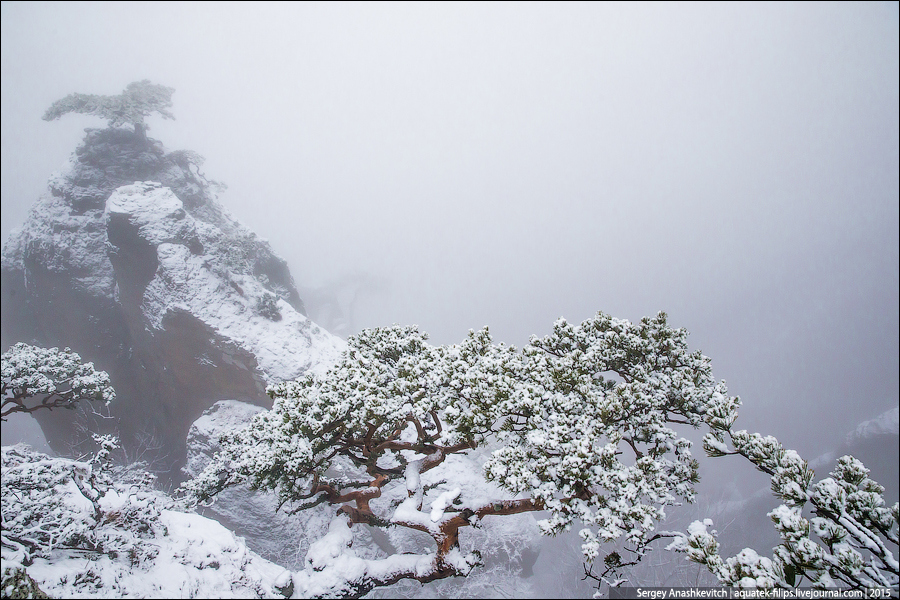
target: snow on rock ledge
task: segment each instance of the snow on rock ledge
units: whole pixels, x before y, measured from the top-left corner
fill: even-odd
[[[135,184],[118,188],[110,197],[106,204],[106,213],[109,220],[124,218],[137,227],[139,236],[149,243],[157,245],[163,243],[188,239],[196,236],[192,226],[193,219],[187,220],[183,204],[169,188],[162,187],[158,182],[135,182]]]

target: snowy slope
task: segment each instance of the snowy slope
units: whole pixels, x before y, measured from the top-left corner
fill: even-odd
[[[107,220],[124,219],[137,231],[138,238],[156,247],[157,269],[143,292],[142,311],[150,327],[161,330],[166,314],[178,309],[188,312],[218,333],[253,354],[266,380],[275,381],[295,378],[307,370],[325,368],[338,357],[345,343],[314,324],[282,298],[275,296],[258,277],[226,263],[228,259],[221,247],[223,233],[213,225],[193,218],[171,190],[155,182],[135,182],[135,184],[118,188],[106,203]],[[265,295],[274,296],[279,316],[276,321],[259,313],[258,306]],[[204,251],[197,250],[192,244],[202,247]]]
[[[92,556],[87,552],[61,550],[46,558],[37,558],[27,571],[45,593],[56,598],[85,598],[108,597],[133,598],[272,598],[284,597],[273,590],[273,584],[284,569],[259,557],[248,549],[242,540],[216,522],[198,515],[167,510],[162,512],[160,520],[168,534],[145,543],[154,545],[158,552],[152,559],[138,566],[133,566],[127,557]]]
[[[3,557],[4,589],[12,571],[23,568],[43,592],[55,598],[110,597],[135,598],[283,598],[274,585],[285,570],[250,551],[244,541],[211,519],[181,511],[170,497],[120,476],[112,488],[99,500],[100,518],[95,515],[91,502],[78,489],[71,474],[92,468],[88,463],[44,456],[22,445],[3,448]],[[18,543],[30,539],[36,546]]]

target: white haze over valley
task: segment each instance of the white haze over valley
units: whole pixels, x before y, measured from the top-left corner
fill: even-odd
[[[52,103],[70,93],[119,94],[129,82],[145,79],[173,88],[173,122],[149,116],[150,134],[171,150],[190,149],[206,157],[202,173],[229,186],[218,201],[286,260],[311,318],[343,337],[369,327],[416,324],[437,344],[458,343],[469,330],[489,326],[495,340],[521,346],[533,335],[545,335],[560,315],[575,324],[601,311],[633,321],[666,310],[670,325],[690,330],[689,345],[712,358],[713,371],[743,403],[738,427],[773,435],[808,460],[835,449],[858,425],[897,407],[900,400],[900,115],[900,17],[897,3],[778,4],[512,3],[80,3],[2,2],[2,195],[2,239],[7,239],[84,136],[84,128],[104,126],[100,118],[71,114],[49,123],[40,118]],[[745,464],[723,476],[746,493],[768,488],[767,479]],[[24,437],[30,417],[3,425],[3,445]]]

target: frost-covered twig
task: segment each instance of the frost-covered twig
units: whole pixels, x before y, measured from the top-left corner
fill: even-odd
[[[828,477],[814,483],[814,473],[795,451],[785,449],[774,437],[731,430],[736,417],[736,406],[721,404],[707,419],[713,429],[703,443],[710,456],[741,455],[770,476],[773,493],[784,502],[768,514],[783,542],[773,549],[772,558],[760,556],[754,549],[746,548],[735,557],[724,559],[719,555],[715,532],[708,530],[712,521],[696,522],[669,547],[684,552],[692,560],[706,566],[724,585],[739,586],[793,588],[805,579],[815,587],[843,586],[858,589],[888,587],[896,597],[900,583],[900,566],[895,556],[897,549],[898,503],[887,509],[883,496],[884,488],[868,477],[869,470],[853,456],[842,456]],[[731,443],[732,449],[727,448],[726,437]]]

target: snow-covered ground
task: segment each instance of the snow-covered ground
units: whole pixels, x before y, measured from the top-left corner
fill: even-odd
[[[38,558],[28,569],[28,573],[49,596],[60,598],[98,597],[147,598],[262,598],[284,597],[273,590],[273,583],[286,569],[261,558],[247,548],[242,538],[237,537],[215,521],[196,514],[163,510],[159,519],[167,534],[143,542],[155,549],[155,555],[141,564],[133,565],[127,556],[112,558],[108,555],[74,550],[56,550],[48,558]]]
[[[246,547],[245,541],[213,520],[182,510],[171,497],[153,490],[121,471],[114,474],[116,481],[99,500],[99,516],[75,483],[76,477],[99,473],[97,464],[42,455],[23,445],[3,447],[3,561],[4,597],[10,597],[6,587],[11,573],[23,567],[44,593],[57,598],[106,597],[143,598],[284,598],[273,586],[286,569],[260,557]]]

